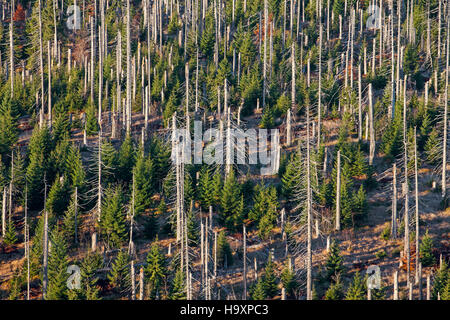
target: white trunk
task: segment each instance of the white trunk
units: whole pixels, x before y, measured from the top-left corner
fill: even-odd
[[[337,178],[336,197],[336,213],[335,230],[339,231],[341,229],[340,224],[340,201],[341,177],[341,152],[342,151],[338,150],[337,155]]]
[[[369,161],[369,165],[372,165],[375,154],[375,141],[374,120],[374,113],[373,106],[372,85],[370,82],[369,87],[369,128],[370,142]]]
[[[127,114],[126,121],[126,133],[131,135],[131,93],[132,95],[131,88],[131,84],[132,86],[131,79],[131,75],[132,77],[131,70],[131,33],[130,28],[131,28],[130,5],[130,0],[127,0],[126,26],[127,41],[126,46],[126,56],[127,72],[126,95],[126,111],[127,109],[126,116]]]
[[[415,268],[415,282],[418,283],[419,281],[419,254],[420,256],[419,240],[420,232],[419,227],[419,201],[418,178],[418,171],[417,148],[417,131],[415,126],[414,131],[414,151],[415,173],[415,228],[415,245],[416,249]]]
[[[317,150],[319,150],[321,141],[321,116],[322,112],[321,105],[321,70],[322,50],[322,24],[320,24],[319,29],[319,51],[318,72],[318,78],[319,76],[318,83],[318,114],[317,135]]]
[[[404,239],[404,248],[407,258],[407,282],[409,285],[410,277],[410,255],[409,222],[409,206],[408,202],[409,198],[408,193],[408,157],[407,152],[408,154],[407,141],[407,123],[406,118],[407,114],[406,110],[407,106],[406,100],[407,100],[406,92],[407,84],[407,76],[405,76],[404,85],[404,95],[403,118],[403,133],[404,155],[404,171],[405,175],[404,180],[405,201],[404,216],[404,224],[405,228]]]
[[[143,300],[144,298],[144,271],[143,267],[140,268],[139,279],[139,300]]]
[[[444,119],[443,145],[442,180],[441,182],[442,186],[442,198],[446,198],[446,177],[447,155],[447,147],[448,113],[448,82],[449,74],[448,76],[449,70],[449,49],[450,41],[449,43],[450,35],[450,18],[447,25],[447,31],[446,54],[446,65],[445,78],[446,76],[445,85],[445,96]]]
[[[396,164],[394,161],[393,168],[393,192],[392,209],[391,230],[391,234],[392,238],[396,239],[397,237],[397,169]]]
[[[307,104],[306,109],[307,121],[307,125],[306,129],[307,133],[307,142],[306,140],[307,148],[307,196],[307,260],[307,283],[306,287],[307,293],[307,300],[312,300],[312,246],[311,248],[312,240],[312,203],[311,184],[310,161],[310,123],[309,104]]]
[[[12,0],[11,10],[10,31],[10,71],[11,91],[11,98],[15,97],[14,96],[14,75],[15,71],[14,58],[14,45],[13,38],[14,22],[13,18],[15,5],[14,4],[14,0]]]

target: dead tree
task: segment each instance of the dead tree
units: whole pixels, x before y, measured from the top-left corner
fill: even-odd
[[[49,254],[48,245],[48,212],[45,203],[44,205],[44,222],[43,243],[43,283],[42,281],[43,289],[43,299],[45,300],[47,297],[48,274],[47,272],[48,270],[48,252]],[[45,182],[45,193],[44,200],[46,204],[47,185]]]
[[[25,250],[26,254],[25,255],[27,266],[27,300],[30,300],[30,256],[29,235],[28,214],[28,194],[27,196],[28,189],[26,184],[25,189],[25,203],[24,207],[25,219],[24,236],[25,242]]]
[[[447,25],[447,28],[446,59],[446,68],[445,75],[446,79],[445,86],[445,94],[444,117],[444,122],[443,143],[442,178],[441,185],[442,183],[442,198],[445,199],[446,197],[446,177],[447,155],[447,147],[448,113],[448,85],[449,61],[450,29],[449,31],[450,25],[450,18]],[[441,2],[439,0],[439,9]],[[440,21],[440,14],[439,19]],[[439,29],[440,32],[440,28]]]
[[[131,75],[132,77],[131,70],[131,34],[130,27],[131,29],[130,4],[130,0],[127,0],[126,24],[126,32],[127,36],[126,49],[126,61],[127,67],[126,98],[126,133],[131,135],[131,85],[132,87],[131,80]]]
[[[5,237],[6,231],[6,214],[7,196],[7,188],[8,187],[4,186],[3,194],[2,207],[2,237]]]
[[[243,293],[243,299],[246,300],[247,298],[247,265],[246,261],[247,257],[247,246],[246,244],[247,240],[246,227],[244,223],[243,226],[243,288],[244,286]]]
[[[398,273],[397,269],[394,273],[394,291],[393,300],[398,300],[399,296],[398,285]]]
[[[52,96],[51,83],[52,79],[51,78],[51,64],[52,66],[51,59],[51,44],[49,40],[48,42],[48,120],[49,128],[53,127],[52,126],[52,101],[51,94]]]
[[[322,50],[322,24],[320,24],[319,29],[319,51],[318,72],[318,78],[319,76],[318,82],[319,80],[318,89],[318,114],[317,133],[317,149],[321,148],[320,147],[321,139],[321,116],[322,112],[321,103],[321,70]]]
[[[144,271],[143,267],[140,268],[139,279],[139,300],[143,300],[144,298]]]
[[[415,266],[415,283],[417,284],[419,281],[419,253],[420,255],[419,246],[419,235],[420,237],[419,228],[419,201],[418,178],[418,170],[417,147],[417,129],[415,126],[414,131],[414,152],[415,174],[415,245],[416,249]]]
[[[44,88],[44,74],[43,53],[42,32],[42,27],[41,6],[41,0],[39,0],[38,8],[39,32],[39,52],[40,72],[41,92],[41,114],[43,117],[44,111],[44,106],[45,108],[44,101],[45,97]],[[41,123],[43,122],[42,120]]]
[[[307,116],[307,125],[306,129],[307,135],[307,139],[306,143],[307,147],[307,193],[307,300],[312,300],[312,249],[311,245],[312,241],[312,200],[311,183],[310,160],[310,124],[309,103],[307,103],[306,118]]]
[[[336,213],[335,230],[339,231],[341,229],[340,226],[340,201],[341,177],[341,152],[342,151],[338,150],[337,155],[337,170],[336,199]]]
[[[11,98],[15,97],[14,96],[14,75],[15,71],[14,58],[14,44],[13,40],[14,22],[14,17],[13,19],[14,13],[14,9],[15,7],[14,0],[12,0],[11,9],[10,31],[10,40],[10,71],[11,91]]]
[[[373,106],[372,85],[373,84],[369,83],[369,133],[370,138],[369,157],[369,165],[372,165],[375,154],[375,141],[374,120],[374,113]]]
[[[408,161],[407,130],[407,123],[406,118],[407,112],[406,114],[407,105],[406,101],[407,97],[406,95],[407,81],[407,76],[405,76],[404,85],[404,95],[403,118],[403,133],[404,155],[404,176],[405,174],[404,181],[405,202],[404,213],[404,226],[405,230],[404,237],[404,249],[406,254],[407,260],[407,280],[408,286],[410,281],[410,250],[409,227],[409,220],[408,187]]]
[[[393,190],[392,211],[391,230],[391,234],[392,238],[396,239],[397,237],[397,169],[396,164],[394,161],[393,168]]]

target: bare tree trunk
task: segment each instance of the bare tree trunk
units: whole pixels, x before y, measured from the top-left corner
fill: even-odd
[[[45,300],[47,297],[48,273],[47,275],[48,261],[48,213],[46,208],[44,208],[44,224],[43,245],[43,284],[43,299]],[[47,188],[46,185],[45,188]]]
[[[340,224],[340,201],[341,177],[341,152],[342,151],[338,150],[337,155],[337,178],[336,197],[336,213],[335,230],[339,231],[341,229]]]
[[[446,79],[445,86],[445,98],[444,117],[444,121],[443,144],[443,152],[442,175],[442,182],[441,180],[442,188],[442,198],[445,199],[446,197],[446,177],[447,155],[447,141],[448,119],[448,81],[449,75],[448,77],[449,69],[449,49],[450,29],[449,31],[450,25],[450,18],[447,25],[447,37],[446,52],[447,50],[446,57],[446,70],[445,75]],[[439,3],[440,6],[440,0]]]
[[[247,243],[246,227],[244,223],[243,226],[243,287],[244,285],[243,294],[243,300],[246,300],[247,298],[247,265],[246,261],[247,257],[247,246],[246,241]]]
[[[397,237],[397,169],[396,164],[394,161],[393,168],[393,190],[392,211],[391,232],[391,234],[392,238],[396,239]]]
[[[394,295],[393,300],[397,300],[399,299],[398,282],[398,273],[397,269],[394,273]]]
[[[143,267],[140,268],[139,279],[139,300],[143,300],[144,298],[144,271]]]
[[[419,263],[418,266],[418,278],[419,300],[421,300],[423,299],[422,286],[422,263]]]
[[[44,72],[43,57],[43,53],[42,32],[42,27],[41,6],[41,0],[39,0],[38,10],[39,24],[39,49],[40,47],[39,54],[40,67],[41,97],[41,102],[42,116],[44,113],[44,102],[45,98],[44,87]]]
[[[136,296],[135,278],[135,273],[134,260],[132,260],[131,263],[131,276],[130,274],[131,280],[131,300],[135,300]]]
[[[75,244],[78,244],[78,235],[77,228],[78,228],[77,224],[78,206],[78,187],[75,187],[75,202],[74,207],[75,205],[74,222],[74,240]]]
[[[15,97],[14,96],[14,75],[15,71],[14,56],[14,44],[13,40],[14,24],[14,20],[13,18],[14,14],[15,4],[14,0],[12,0],[11,9],[10,31],[10,71],[11,91],[11,98]]]
[[[52,79],[51,78],[51,64],[52,66],[51,59],[51,44],[49,40],[48,42],[48,118],[49,128],[53,127],[52,126],[52,99],[51,94],[52,96],[51,83]]]
[[[361,68],[361,64],[359,64],[358,67],[358,138],[361,142],[362,138],[362,129],[363,125],[362,123],[363,119],[362,114],[362,91]]]
[[[29,235],[28,214],[28,194],[27,196],[28,189],[26,184],[25,191],[25,208],[24,206],[25,214],[25,226],[24,230],[25,240],[25,249],[26,253],[27,269],[27,300],[30,300],[30,254],[29,249],[30,251],[29,240]]]
[[[403,119],[403,132],[404,154],[404,164],[405,180],[404,184],[405,196],[404,221],[405,234],[404,235],[404,248],[407,258],[407,282],[409,286],[410,280],[410,254],[409,223],[409,219],[408,188],[409,190],[408,183],[408,158],[407,151],[408,153],[407,142],[407,133],[406,122],[407,124],[406,117],[407,116],[406,109],[407,104],[406,102],[407,98],[406,94],[407,82],[407,76],[405,76],[404,85],[404,96]]]
[[[375,154],[375,141],[374,120],[373,101],[372,89],[372,85],[373,84],[369,83],[369,126],[370,144],[369,161],[369,165],[372,165]]]
[[[263,88],[262,97],[263,109],[265,106],[265,100],[267,81],[267,42],[268,14],[268,1],[264,0],[264,42],[263,63]]]
[[[93,17],[90,17],[91,31],[91,52],[90,73],[90,95],[91,101],[94,105],[94,85],[95,65],[95,56],[96,52],[95,45],[95,38],[96,32],[95,25],[95,21]]]
[[[311,184],[310,161],[310,125],[309,102],[306,106],[307,124],[307,129],[306,127],[307,135],[307,142],[306,140],[307,148],[307,209],[307,289],[307,300],[312,300],[312,250],[311,246],[312,240],[312,205]]]
[[[217,275],[217,231],[214,231],[214,279],[216,279]]]
[[[130,29],[131,25],[130,9],[130,0],[127,0],[126,26],[127,41],[126,46],[127,77],[126,92],[127,90],[126,99],[127,116],[126,123],[126,133],[131,135],[131,33]]]
[[[419,253],[420,255],[419,246],[419,238],[420,234],[419,229],[419,202],[418,179],[418,170],[417,147],[417,129],[415,126],[414,131],[414,151],[415,173],[415,225],[416,229],[415,230],[415,245],[416,249],[415,268],[415,283],[417,284],[419,281]]]
[[[6,231],[6,215],[7,197],[7,188],[8,187],[4,186],[3,194],[2,207],[2,237],[5,237]]]
[[[318,88],[318,114],[317,135],[317,150],[319,150],[321,141],[321,116],[322,112],[321,103],[321,70],[322,50],[322,24],[320,24],[319,29],[319,51],[318,72],[319,81]]]

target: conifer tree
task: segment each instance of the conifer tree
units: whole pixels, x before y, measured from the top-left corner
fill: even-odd
[[[70,189],[66,179],[57,176],[48,194],[46,208],[57,216],[61,216],[64,211],[65,211],[70,200]]]
[[[8,299],[11,300],[17,300],[19,299],[21,294],[21,290],[22,278],[19,270],[15,270],[14,274],[10,281],[9,282],[9,294]]]
[[[87,300],[100,300],[99,293],[100,290],[97,283],[98,281],[97,270],[103,266],[102,255],[95,253],[89,253],[83,260],[81,264],[81,287],[82,297]]]
[[[264,287],[264,282],[262,278],[259,278],[257,282],[253,288],[252,293],[252,299],[255,300],[262,300],[266,299],[266,293]]]
[[[11,149],[16,142],[18,138],[17,122],[17,118],[12,108],[12,104],[9,98],[5,97],[0,105],[0,126],[3,130],[0,130],[0,155],[3,157],[10,154]]]
[[[222,197],[222,192],[223,188],[222,177],[219,170],[216,170],[213,177],[212,186],[212,194],[213,202],[216,207],[220,206]]]
[[[72,198],[68,207],[64,214],[61,233],[62,232],[69,246],[73,246],[76,237],[78,239],[79,227],[81,221],[79,217],[76,217],[77,207],[76,209],[75,194],[74,192]]]
[[[175,274],[175,276],[173,280],[173,284],[171,290],[171,299],[174,300],[185,300],[186,298],[185,277],[185,272],[180,268],[178,268]]]
[[[450,300],[450,277],[448,277],[446,283],[445,287],[441,295],[441,300],[447,301]]]
[[[52,244],[49,256],[48,271],[48,276],[49,280],[46,299],[51,300],[63,300],[67,298],[67,281],[68,277],[67,268],[69,262],[67,252],[67,246],[65,238],[63,233],[55,229],[52,233],[51,242]]]
[[[89,136],[95,135],[99,130],[99,127],[96,114],[96,109],[91,99],[90,98],[86,112],[86,126],[85,124],[86,134]]]
[[[439,269],[435,275],[433,283],[433,287],[431,295],[433,300],[437,300],[438,296],[438,292],[441,297],[443,293],[449,278],[450,278],[450,272],[447,264],[444,260],[442,264],[442,265]]]
[[[150,157],[145,157],[141,151],[136,154],[138,154],[135,167],[134,166],[135,178],[135,215],[138,216],[144,212],[151,204],[151,197],[153,192],[154,178],[154,168],[153,163]]]
[[[343,286],[340,281],[341,280],[337,279],[336,282],[331,283],[330,286],[326,292],[325,296],[325,300],[342,300],[344,296],[343,291]]]
[[[167,275],[166,260],[158,245],[156,241],[152,245],[150,250],[147,256],[147,265],[145,268],[145,272],[147,280],[149,287],[149,293],[151,298],[160,297],[163,291],[163,289]]]
[[[344,270],[343,259],[340,253],[340,251],[339,244],[335,241],[337,240],[333,240],[331,243],[329,252],[326,263],[326,275],[328,280],[331,280],[332,278],[337,276],[343,273]]]
[[[219,217],[219,222],[226,227],[231,230],[235,230],[242,225],[243,213],[243,199],[241,195],[239,183],[237,181],[235,177],[234,171],[235,170],[231,169],[225,181],[222,194],[221,201],[221,211]]]
[[[276,284],[277,278],[274,271],[274,265],[272,261],[271,255],[269,255],[268,261],[265,268],[263,285],[265,293],[266,296],[270,298],[274,297],[277,293],[278,291],[277,282]]]
[[[47,127],[40,128],[36,126],[31,137],[28,150],[28,165],[26,175],[27,175],[29,208],[34,209],[41,205],[42,205],[44,185],[45,180],[50,181],[49,176],[45,177],[48,167],[47,160],[51,150],[52,150],[52,143],[50,133]]]
[[[18,239],[17,238],[16,231],[13,220],[12,219],[8,219],[6,223],[6,231],[5,235],[3,239],[3,243],[7,246],[11,246],[17,243]]]
[[[423,266],[426,267],[434,265],[436,261],[433,252],[433,241],[431,237],[429,236],[428,229],[427,230],[422,240],[420,247],[420,259]]]
[[[256,187],[254,200],[254,204],[249,214],[249,219],[252,219],[257,224],[258,228],[258,232],[261,238],[265,240],[268,238],[276,224],[278,203],[276,189],[273,187],[266,188],[261,184]]]
[[[290,269],[288,265],[286,265],[283,269],[280,277],[283,288],[285,288],[287,296],[288,295],[293,295],[295,290],[297,289],[298,285],[297,281],[296,281],[294,272]]]
[[[75,145],[71,145],[68,151],[67,158],[66,157],[67,165],[66,163],[67,171],[67,177],[74,188],[78,187],[81,192],[85,184],[85,180],[86,174],[82,162],[81,155],[79,149]]]
[[[101,232],[105,239],[107,245],[112,248],[120,247],[121,245],[126,239],[128,231],[126,225],[126,219],[123,206],[124,202],[122,191],[120,187],[113,188],[115,189],[110,188],[105,191],[105,195],[102,206],[102,214],[100,220],[100,224]]]
[[[187,217],[187,233],[189,241],[192,242],[192,245],[197,244],[199,238],[198,223],[196,219],[194,211],[192,207],[188,212]]]
[[[130,258],[128,254],[124,250],[120,250],[117,255],[117,256],[112,265],[111,272],[107,276],[108,279],[117,292],[123,293],[130,289],[130,275],[129,268]]]
[[[282,193],[285,197],[289,199],[294,196],[294,192],[300,184],[300,180],[301,176],[298,169],[302,167],[300,151],[296,152],[291,154],[287,165],[286,170],[281,179],[282,183]]]
[[[135,151],[132,138],[128,135],[127,135],[120,148],[118,156],[118,168],[119,180],[120,180],[126,183],[130,182],[132,178],[132,168],[134,167],[135,159]]]
[[[439,134],[436,128],[433,128],[431,132],[426,141],[424,148],[426,156],[427,162],[432,165],[435,165],[441,162],[441,151],[439,147],[439,140],[440,142]]]
[[[229,266],[233,264],[233,258],[230,246],[226,238],[225,232],[223,230],[219,233],[217,241],[217,265],[220,266],[224,267],[225,266]]]
[[[199,196],[201,204],[203,209],[208,210],[209,206],[213,205],[214,201],[213,196],[214,189],[213,188],[213,183],[212,179],[211,170],[207,165],[201,167],[199,181]]]
[[[356,271],[352,282],[347,290],[346,296],[345,300],[365,300],[367,296],[366,290],[366,283],[359,273],[359,271]]]

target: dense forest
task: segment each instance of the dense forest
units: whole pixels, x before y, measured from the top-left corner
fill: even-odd
[[[450,36],[450,1],[444,0],[0,0],[0,191],[1,215],[0,261],[0,299],[23,300],[96,300],[100,299],[163,300],[269,299],[328,300],[450,300],[450,204],[448,187],[448,127]],[[223,150],[213,149],[214,158],[225,156],[225,162],[187,161],[186,154],[198,147],[214,148],[223,137]],[[230,133],[245,131],[259,134],[242,145]],[[253,147],[270,146],[269,157]],[[197,134],[198,125],[216,134]]]

